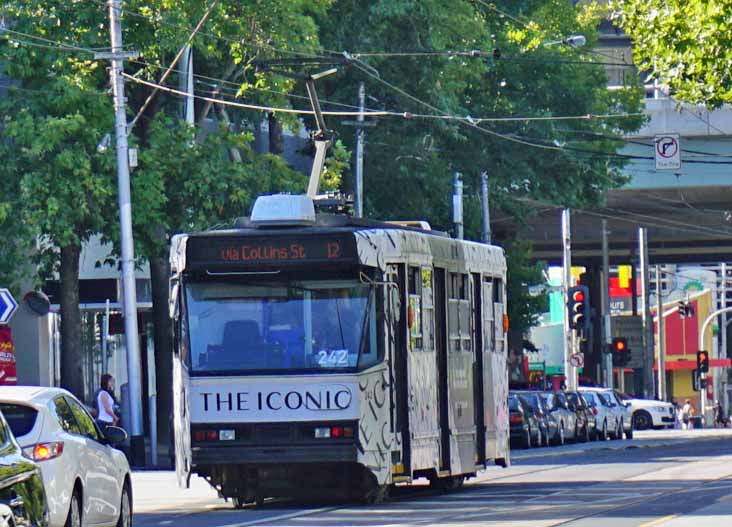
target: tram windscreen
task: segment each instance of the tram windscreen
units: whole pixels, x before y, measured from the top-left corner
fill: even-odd
[[[217,372],[238,372],[272,370],[336,370],[368,367],[378,362],[376,340],[376,309],[373,289],[357,281],[324,281],[281,284],[253,284],[210,282],[188,283],[186,287],[187,330],[189,339],[191,367],[194,373]]]

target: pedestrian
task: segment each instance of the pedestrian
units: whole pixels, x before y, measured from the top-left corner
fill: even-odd
[[[720,400],[715,400],[714,405],[714,427],[726,428],[726,421],[723,409],[719,401]]]
[[[691,403],[690,399],[686,399],[681,411],[682,424],[682,428],[685,430],[689,429],[690,421],[694,413],[694,409]]]
[[[114,393],[114,377],[110,374],[106,373],[101,376],[100,383],[100,387],[96,394],[96,399],[97,421],[103,433],[108,426],[117,426],[119,422],[119,418],[116,411],[117,402]]]

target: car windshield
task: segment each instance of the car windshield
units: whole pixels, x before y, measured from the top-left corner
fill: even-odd
[[[509,410],[512,411],[520,411],[518,399],[514,396],[509,396],[508,402]]]
[[[574,393],[570,393],[566,395],[568,399],[571,404],[578,408],[585,408],[585,405],[581,398],[580,398],[578,394]]]
[[[608,394],[598,393],[597,395],[598,399],[602,402],[602,404],[609,407],[613,406],[613,402]]]
[[[598,406],[598,401],[594,393],[588,392],[586,392],[582,394],[583,397],[587,402],[589,406],[594,408],[594,407]]]
[[[373,289],[357,281],[322,281],[318,282],[293,282],[282,284],[252,284],[208,282],[186,284],[187,331],[190,349],[190,361],[194,373],[257,370],[315,370],[365,367],[377,363],[375,305]]]
[[[540,403],[540,399],[536,394],[526,393],[522,393],[521,396],[527,405],[534,411],[543,409],[543,405]]]

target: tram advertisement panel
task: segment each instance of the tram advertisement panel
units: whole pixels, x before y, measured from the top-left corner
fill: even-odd
[[[357,382],[351,378],[345,379],[341,378],[315,379],[311,378],[282,380],[269,378],[227,378],[191,378],[190,402],[191,422],[198,423],[224,423],[315,421],[332,420],[354,420],[359,418],[359,395]]]

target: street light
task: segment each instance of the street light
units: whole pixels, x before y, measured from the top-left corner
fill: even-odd
[[[576,48],[586,46],[587,40],[584,35],[572,35],[561,39],[544,43],[545,47],[554,45],[559,44],[567,45]]]

